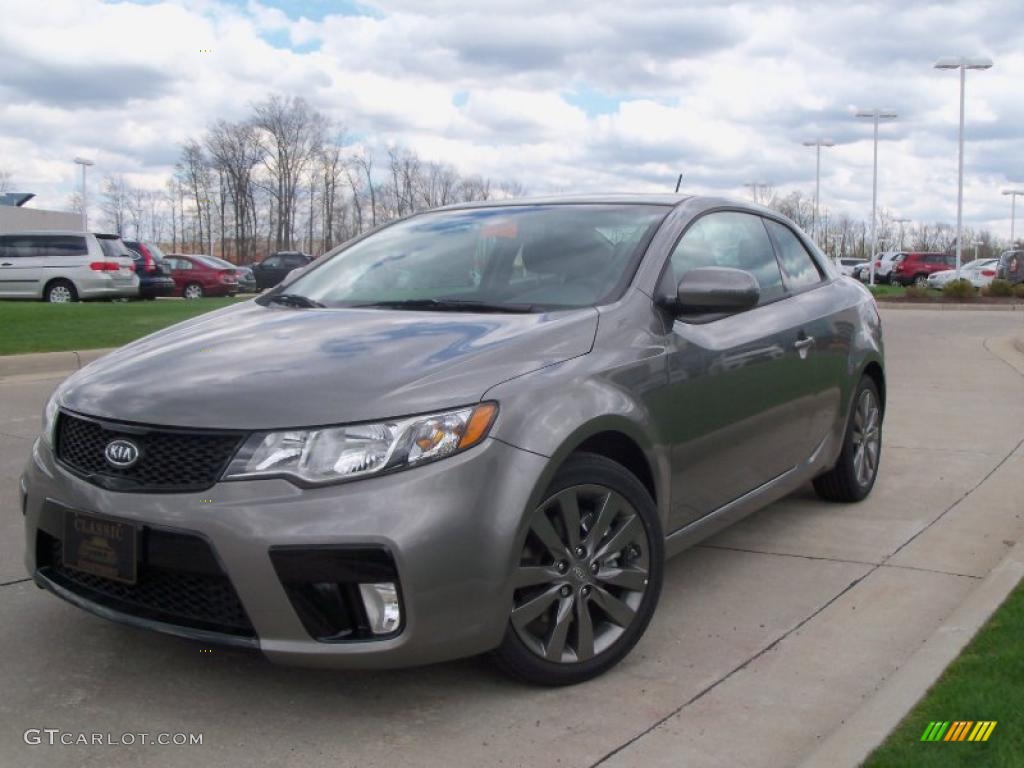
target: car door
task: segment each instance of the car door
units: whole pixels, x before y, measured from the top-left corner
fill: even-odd
[[[717,211],[704,214],[689,226],[673,250],[665,271],[673,286],[689,270],[704,266],[734,267],[749,271],[757,278],[761,292],[759,305],[747,311],[703,322],[687,322],[682,317],[673,323],[667,349],[669,416],[672,422],[665,426],[672,450],[672,508],[670,526],[673,530],[711,512],[786,472],[800,462],[806,443],[803,437],[809,422],[804,401],[811,388],[807,380],[812,363],[808,360],[804,313],[788,298],[771,240],[759,216],[739,211]]]
[[[30,235],[0,235],[0,296],[7,298],[20,298],[37,297],[41,295],[44,266],[44,258],[39,247],[39,241],[42,236]]]
[[[284,257],[280,255],[273,255],[268,257],[262,262],[258,264],[257,277],[258,284],[261,289],[272,287],[282,280],[288,270],[284,267]]]
[[[842,406],[840,386],[846,375],[846,367],[856,326],[839,296],[841,289],[833,283],[800,235],[783,222],[771,219],[764,219],[775,248],[792,309],[805,317],[802,334],[805,357],[799,387],[800,407],[806,419],[806,428],[795,440],[794,445],[799,461],[806,461],[825,440]]]

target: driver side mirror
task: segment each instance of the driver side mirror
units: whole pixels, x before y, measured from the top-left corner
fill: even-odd
[[[733,314],[756,306],[760,296],[759,284],[752,273],[739,269],[722,267],[699,267],[686,272],[678,284],[676,299],[672,309],[676,315]]]

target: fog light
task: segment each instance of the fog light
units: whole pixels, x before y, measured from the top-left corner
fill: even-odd
[[[401,622],[401,614],[396,585],[392,581],[383,583],[364,583],[359,586],[371,631],[376,635],[389,634],[397,630]]]

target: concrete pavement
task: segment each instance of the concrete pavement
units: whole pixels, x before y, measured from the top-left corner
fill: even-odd
[[[31,766],[126,765],[186,766],[272,763],[287,766],[499,765],[564,766],[791,766],[808,756],[905,664],[976,589],[1024,531],[1024,354],[1015,359],[1011,335],[1024,332],[1021,312],[883,311],[889,364],[889,393],[882,470],[872,498],[860,505],[825,505],[806,488],[668,563],[662,602],[647,635],[626,662],[599,680],[568,690],[535,690],[508,682],[478,660],[394,672],[334,674],[272,667],[259,656],[219,649],[202,654],[198,645],[112,625],[78,611],[21,580],[21,523],[16,504],[16,476],[28,452],[45,398],[61,377],[20,376],[0,383],[0,584],[0,630],[0,764]],[[28,746],[21,737],[27,728],[57,728],[69,732],[203,732],[202,747]]]

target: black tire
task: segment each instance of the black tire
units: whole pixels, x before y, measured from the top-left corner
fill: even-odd
[[[836,464],[831,470],[815,479],[813,483],[816,492],[821,498],[831,501],[851,503],[861,501],[870,494],[876,479],[881,457],[883,413],[878,389],[872,378],[866,375],[861,378],[853,398],[841,452]],[[876,431],[871,440],[875,441],[874,461],[866,477],[863,471],[858,470],[858,448],[864,440],[858,441],[858,431],[863,436],[863,419],[857,414],[865,396],[869,397],[877,413]],[[865,447],[865,462],[870,455],[870,448]]]
[[[928,276],[922,272],[921,274],[915,275],[911,282],[915,285],[921,288],[926,288]],[[911,283],[907,283],[908,286]]]
[[[513,601],[504,640],[492,656],[497,666],[506,673],[532,685],[561,686],[579,683],[600,675],[626,656],[644,633],[657,605],[662,585],[664,560],[663,535],[656,507],[648,491],[631,472],[615,462],[595,454],[581,453],[570,456],[556,474],[540,506],[530,512],[531,518],[548,514],[559,498],[572,494],[580,546],[574,553],[565,545],[566,559],[539,566],[527,563],[533,528],[519,544],[521,554],[517,574],[524,568],[545,569],[559,574],[539,584],[513,590]],[[540,648],[526,644],[526,628],[514,626],[513,614],[524,605],[517,602],[525,591],[525,602],[531,602],[528,590],[540,590],[543,598],[557,590],[559,596],[534,621],[550,626],[546,644],[550,648],[560,620],[567,626],[561,633],[560,656],[570,655],[569,660],[550,660],[542,656]],[[612,618],[624,606],[631,609],[626,620]],[[583,625],[588,626],[589,651],[583,651]],[[601,497],[612,511],[601,515]],[[594,507],[587,507],[587,493],[595,497]],[[646,552],[636,543],[638,539],[646,541]],[[565,538],[569,527],[563,524],[561,538]],[[632,585],[624,587],[627,572]],[[541,558],[549,556],[542,546]],[[580,556],[587,548],[594,551]],[[611,595],[616,602],[606,602]]]
[[[49,303],[66,303],[78,301],[78,295],[74,284],[67,280],[63,279],[57,279],[50,282],[44,289],[43,300]]]

